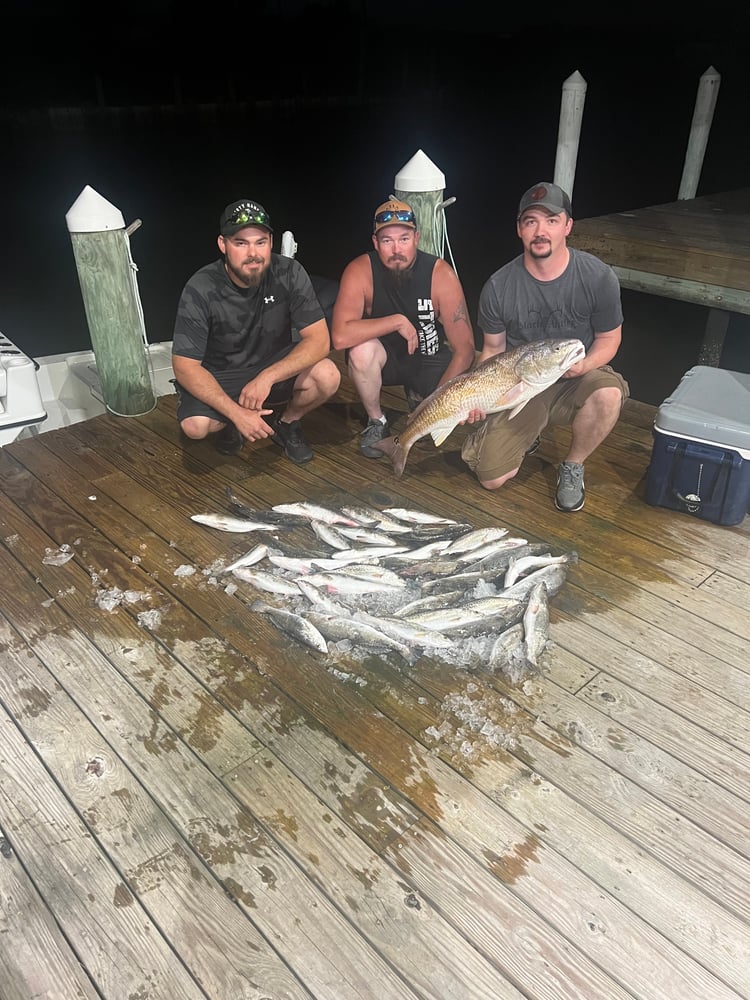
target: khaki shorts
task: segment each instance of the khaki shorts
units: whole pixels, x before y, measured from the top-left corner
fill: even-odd
[[[520,467],[527,450],[547,425],[569,426],[590,394],[600,388],[616,386],[621,390],[623,404],[629,395],[629,384],[609,366],[603,366],[576,378],[560,380],[532,399],[510,420],[508,410],[493,414],[486,418],[478,428],[465,439],[461,451],[461,457],[482,482],[499,478]]]

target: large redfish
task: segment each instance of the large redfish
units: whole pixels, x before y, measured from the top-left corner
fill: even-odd
[[[382,440],[376,446],[391,458],[395,475],[402,476],[410,448],[424,436],[431,435],[436,446],[440,446],[459,423],[464,422],[473,409],[489,414],[510,409],[510,418],[516,415],[528,401],[558,380],[570,367],[585,356],[585,348],[579,339],[556,340],[548,339],[517,347],[488,359],[472,370],[457,376],[440,386],[413,411],[402,433]]]

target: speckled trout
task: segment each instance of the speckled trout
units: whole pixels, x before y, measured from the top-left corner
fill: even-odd
[[[556,340],[550,339],[514,348],[487,360],[472,370],[457,376],[440,386],[415,409],[401,434],[389,437],[378,443],[377,447],[390,457],[397,477],[402,475],[410,449],[422,437],[430,435],[436,446],[440,446],[459,423],[464,422],[472,410],[479,410],[487,414],[508,410],[510,419],[516,415],[528,401],[558,380],[570,367],[585,356],[585,348],[579,339]]]

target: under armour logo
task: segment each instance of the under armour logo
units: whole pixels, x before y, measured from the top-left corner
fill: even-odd
[[[267,304],[275,302],[274,296],[272,295],[264,298],[264,303]]]

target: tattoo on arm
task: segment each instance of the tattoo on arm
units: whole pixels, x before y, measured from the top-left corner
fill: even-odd
[[[462,299],[455,311],[453,317],[453,322],[464,322],[468,323],[468,317],[464,298]]]

